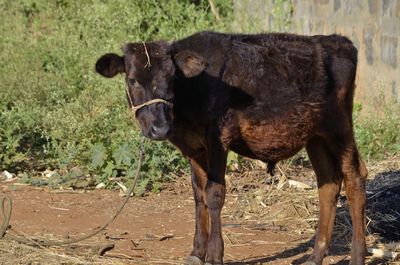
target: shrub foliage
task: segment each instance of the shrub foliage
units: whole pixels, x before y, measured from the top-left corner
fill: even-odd
[[[15,172],[28,172],[32,170],[61,169],[60,183],[79,167],[79,175],[88,175],[95,176],[95,184],[99,182],[111,184],[109,180],[130,174],[136,163],[140,134],[128,110],[122,78],[106,79],[101,77],[94,72],[94,65],[98,57],[107,52],[121,53],[120,48],[125,42],[163,39],[168,41],[180,38],[204,29],[226,30],[231,17],[231,3],[227,0],[215,1],[222,20],[215,20],[206,0],[196,4],[191,1],[176,0],[166,1],[112,0],[84,0],[80,1],[58,0],[53,1],[41,0],[0,0],[1,13],[0,24],[2,34],[0,52],[0,169]],[[146,142],[143,172],[145,176],[142,186],[157,188],[156,183],[170,177],[172,171],[176,174],[187,168],[186,162],[173,147],[164,142]]]

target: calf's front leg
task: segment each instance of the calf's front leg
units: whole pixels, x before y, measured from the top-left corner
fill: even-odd
[[[221,228],[221,212],[225,199],[225,175],[227,156],[227,152],[218,141],[210,141],[210,145],[208,149],[208,162],[207,181],[205,189],[205,201],[209,212],[210,220],[210,231],[207,246],[206,265],[215,264],[223,264],[224,245]]]
[[[212,180],[208,180],[205,191],[206,197],[206,201],[209,212],[210,220],[210,232],[207,247],[207,251],[206,264],[223,264],[224,243],[223,241],[221,227],[221,211],[224,203],[225,197],[225,183]]]
[[[223,258],[224,246],[221,229],[221,212],[225,198],[225,173],[227,152],[221,146],[214,148],[219,145],[213,145],[213,148],[207,150],[208,152],[203,155],[190,160],[192,171],[192,184],[196,208],[196,223],[193,249],[190,256],[186,260],[185,265],[201,265],[205,260],[207,265],[214,264],[223,264]]]
[[[207,163],[205,155],[190,159],[190,162],[192,173],[191,179],[195,203],[195,232],[193,244],[193,249],[190,255],[186,260],[185,265],[203,265],[206,255],[208,238],[209,238],[209,213],[208,209],[206,205],[205,196],[205,189],[207,182]]]

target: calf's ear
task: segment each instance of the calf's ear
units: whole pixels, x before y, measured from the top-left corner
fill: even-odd
[[[177,65],[187,78],[188,77],[193,77],[198,75],[204,71],[206,67],[206,64],[203,58],[199,55],[198,54],[191,51],[190,51],[185,50],[178,53],[174,56],[175,61]]]
[[[107,53],[100,57],[97,61],[95,66],[96,72],[105,77],[109,78],[113,77],[119,73],[121,73],[125,71],[124,60],[124,58],[116,54],[112,53]]]

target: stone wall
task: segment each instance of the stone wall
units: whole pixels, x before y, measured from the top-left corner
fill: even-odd
[[[278,15],[283,14],[290,14],[291,20],[291,25],[288,31],[308,35],[337,33],[349,37],[358,49],[359,61],[357,79],[356,100],[374,107],[382,103],[382,95],[387,102],[394,101],[400,103],[400,0],[290,0],[284,1],[280,0],[234,0],[235,16],[239,20],[244,17],[257,21],[260,27],[255,30],[276,31]],[[281,6],[278,14],[273,10],[276,3]]]

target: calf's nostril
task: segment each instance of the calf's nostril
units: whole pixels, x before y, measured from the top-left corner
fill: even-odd
[[[151,131],[151,132],[153,135],[157,134],[159,130],[156,126],[152,126]]]

